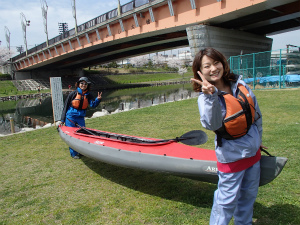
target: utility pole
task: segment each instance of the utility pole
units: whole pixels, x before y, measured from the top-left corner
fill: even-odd
[[[6,42],[7,40],[7,46],[10,52],[10,33],[9,29],[5,26],[4,31],[5,29]]]
[[[78,33],[77,26],[76,11],[76,7],[75,0],[71,0],[73,15],[73,16],[75,20],[75,33],[77,36]]]
[[[18,53],[19,51],[20,55],[23,51],[23,46],[22,45],[18,47],[16,47]]]
[[[41,2],[41,6],[43,19],[44,27],[44,31],[46,35],[46,42],[48,48],[49,45],[48,37],[47,24],[47,12],[48,8],[46,0],[40,0]]]
[[[26,27],[29,26],[30,26],[30,22],[28,19],[27,21],[25,16],[21,11],[20,16],[21,20],[21,24],[23,32],[24,44],[25,44],[26,52],[26,56],[28,55],[27,46],[26,31]]]
[[[118,0],[118,9],[117,7],[118,11],[118,15],[120,16],[121,15],[121,11],[120,0]]]
[[[67,30],[68,32],[68,24],[64,22],[65,23],[58,23],[59,29],[59,34],[64,34]]]

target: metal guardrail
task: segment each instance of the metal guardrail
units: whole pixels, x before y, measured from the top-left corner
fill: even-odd
[[[229,61],[231,70],[236,74],[242,75],[244,80],[251,88],[255,89],[278,88],[283,88],[300,87],[300,46],[289,46],[285,49],[256,53],[244,55],[234,56],[230,57]]]
[[[118,9],[116,8],[97,17],[77,26],[77,30],[78,32],[82,32],[94,27],[98,26],[100,24],[118,16]],[[151,2],[155,2],[157,0],[134,0],[121,6],[121,13],[123,14]],[[75,35],[75,28],[72,29],[64,33],[53,38],[48,41],[49,45],[50,46],[63,40],[73,36]],[[46,42],[45,42],[32,48],[27,51],[28,55],[48,47]],[[26,57],[26,52],[24,52],[12,58],[12,62],[16,61],[21,58]]]

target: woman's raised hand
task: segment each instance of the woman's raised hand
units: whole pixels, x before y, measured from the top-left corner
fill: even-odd
[[[102,92],[98,92],[97,100],[98,99],[99,101],[102,97]]]
[[[191,78],[191,81],[195,82],[202,86],[202,92],[205,94],[213,94],[216,90],[215,86],[209,83],[206,79],[199,70],[198,72],[197,70],[197,74],[198,73],[202,80],[203,81],[201,81],[197,79]]]

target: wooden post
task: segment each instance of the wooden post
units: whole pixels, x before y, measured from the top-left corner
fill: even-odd
[[[11,133],[15,133],[14,121],[13,117],[10,117]]]

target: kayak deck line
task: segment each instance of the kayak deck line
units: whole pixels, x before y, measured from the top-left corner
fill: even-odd
[[[176,140],[167,140],[161,139],[147,138],[131,136],[120,134],[102,131],[95,130],[86,128],[84,129],[80,128],[74,132],[79,135],[85,136],[102,139],[106,139],[111,140],[124,142],[128,143],[139,144],[148,144],[155,145],[164,144],[168,144],[169,142],[173,142]],[[90,132],[94,133],[93,134],[93,135],[89,133]],[[89,132],[86,131],[88,130]]]

